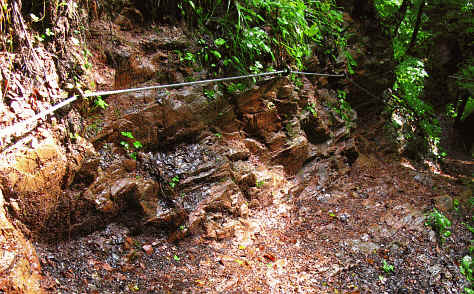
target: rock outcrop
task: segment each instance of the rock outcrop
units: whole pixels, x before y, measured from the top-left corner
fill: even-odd
[[[180,239],[190,234],[202,234],[205,238],[221,239],[230,237],[243,226],[251,210],[269,206],[285,193],[310,193],[304,189],[315,182],[329,181],[328,168],[346,171],[358,154],[350,134],[356,112],[346,113],[344,120],[337,108],[336,92],[323,88],[329,84],[327,79],[312,80],[302,77],[298,87],[286,77],[274,77],[257,82],[250,90],[233,93],[218,85],[180,87],[175,89],[145,91],[106,97],[109,107],[100,119],[100,126],[88,126],[86,133],[76,121],[72,121],[64,128],[58,127],[55,133],[45,132],[41,140],[35,140],[27,151],[7,156],[0,163],[0,180],[9,212],[23,227],[24,231],[39,239],[68,236],[83,232],[90,232],[113,221],[127,222],[131,218],[138,229],[152,226],[168,230],[170,240]],[[130,29],[140,20],[140,12],[129,12],[116,19],[113,29],[122,30],[116,39],[102,40],[95,54],[104,58],[108,66],[115,70],[114,87],[120,88],[207,78],[207,73],[179,60],[175,50],[191,50],[192,41],[178,28],[165,28],[161,35],[149,30],[138,38]],[[2,252],[0,289],[12,293],[40,293],[39,263],[31,245],[5,217],[2,198],[0,217],[5,246]],[[97,25],[92,30],[93,38],[108,27]],[[89,138],[92,143],[85,140],[81,135]]]
[[[0,292],[5,293],[26,293],[46,293],[42,290],[41,283],[41,271],[40,262],[32,245],[24,236],[21,231],[13,225],[7,217],[5,209],[5,200],[2,192],[0,189],[0,280]]]

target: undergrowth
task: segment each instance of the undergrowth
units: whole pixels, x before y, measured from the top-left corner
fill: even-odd
[[[314,46],[326,54],[336,56],[339,50],[345,49],[346,40],[342,31],[342,13],[336,8],[335,1],[331,0],[318,1],[312,0],[280,0],[268,1],[260,0],[218,1],[202,0],[185,0],[178,2],[181,12],[188,22],[195,25],[197,34],[204,37],[200,43],[201,49],[198,53],[202,63],[212,66],[225,72],[237,71],[245,73],[252,72],[260,72],[266,69],[279,67],[286,63],[290,64],[299,69],[303,68],[305,58],[312,55]]]
[[[441,128],[432,105],[428,101],[436,101],[431,97],[427,97],[424,88],[427,81],[432,78],[427,72],[435,73],[439,76],[444,76],[443,81],[446,85],[443,99],[447,101],[448,117],[453,118],[465,119],[472,112],[473,104],[465,103],[467,99],[473,99],[466,96],[461,99],[457,96],[462,92],[471,91],[474,87],[474,66],[472,52],[472,39],[474,31],[471,26],[474,22],[472,1],[468,0],[425,1],[419,0],[375,0],[374,4],[381,27],[385,34],[391,38],[394,57],[398,64],[396,68],[396,79],[387,109],[391,114],[399,117],[398,124],[401,120],[410,126],[398,128],[399,136],[409,141],[414,139],[416,132],[424,137],[426,145],[424,149],[437,158],[442,158],[447,154],[440,149]],[[455,71],[440,73],[441,69],[435,60],[436,50],[438,40],[453,40],[452,45],[460,48],[463,56],[457,56],[459,64],[447,64]],[[448,88],[450,75],[455,72],[457,89],[450,94]]]

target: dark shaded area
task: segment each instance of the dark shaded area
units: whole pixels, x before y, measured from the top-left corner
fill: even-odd
[[[143,15],[146,22],[171,23],[176,23],[181,17],[181,11],[178,6],[182,1],[168,0],[159,1],[153,0],[133,0],[134,6],[138,8]]]

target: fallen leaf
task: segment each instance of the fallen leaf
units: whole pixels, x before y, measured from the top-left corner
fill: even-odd
[[[132,248],[134,243],[134,242],[133,238],[129,237],[126,237],[124,244],[124,247],[126,250]]]
[[[271,254],[267,254],[269,253],[262,255],[267,259],[272,262],[275,262],[276,260],[275,256]]]

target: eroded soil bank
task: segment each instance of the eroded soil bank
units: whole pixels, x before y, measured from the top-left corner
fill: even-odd
[[[242,293],[460,293],[468,283],[459,271],[459,261],[466,253],[472,235],[462,223],[473,190],[456,178],[409,161],[399,156],[383,129],[383,117],[358,119],[355,112],[348,113],[350,123],[334,108],[338,88],[364,101],[362,91],[345,79],[304,76],[297,87],[286,76],[259,80],[251,89],[230,93],[221,85],[198,86],[115,95],[106,98],[107,108],[101,112],[79,103],[35,132],[31,141],[11,147],[2,159],[0,170],[2,190],[1,207],[2,250],[0,290],[6,293]],[[181,53],[193,50],[194,41],[184,27],[170,25],[144,27],[138,11],[127,7],[111,22],[96,19],[90,26],[89,44],[92,67],[89,77],[99,89],[113,89],[205,79],[210,76],[205,69],[181,62]],[[374,89],[383,89],[392,77],[382,76],[391,62],[384,51],[387,45],[381,36],[361,42],[353,41],[352,50],[360,66],[359,80],[367,82],[366,70],[381,77],[372,83]],[[453,220],[452,235],[444,244],[425,222],[425,216],[434,206]],[[307,67],[319,72],[344,72],[345,64],[322,62],[315,55]],[[452,172],[472,173],[473,162],[453,160],[447,167]],[[18,107],[5,108],[9,124],[34,104],[11,104]],[[364,28],[345,14],[348,28],[360,33]],[[51,82],[46,90],[56,94],[59,86]],[[453,206],[453,199],[460,201],[456,212]],[[394,267],[384,271],[384,261]],[[376,51],[370,59],[364,55]]]

